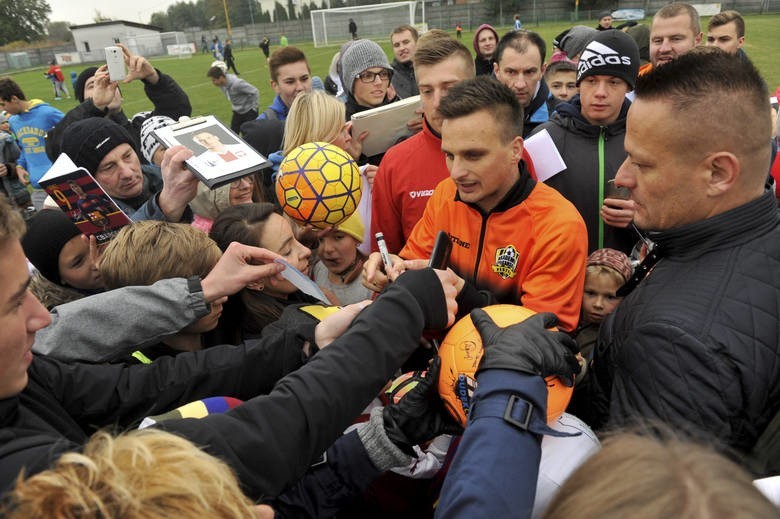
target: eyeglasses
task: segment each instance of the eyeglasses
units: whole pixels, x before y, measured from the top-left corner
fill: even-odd
[[[364,83],[374,83],[378,76],[382,81],[388,81],[392,76],[392,71],[387,69],[382,69],[380,72],[364,71],[356,75],[356,78],[358,78]]]
[[[231,188],[237,188],[241,185],[242,181],[246,181],[247,183],[250,187],[254,185],[254,178],[250,176],[245,176],[231,182],[230,185]]]

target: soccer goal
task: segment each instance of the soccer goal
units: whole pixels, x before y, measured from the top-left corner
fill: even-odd
[[[341,44],[352,38],[349,29],[349,20],[353,19],[357,27],[357,38],[382,39],[388,39],[391,30],[400,25],[407,24],[414,25],[415,1],[389,3],[316,10],[311,11],[312,33],[315,47],[319,47],[332,44]]]

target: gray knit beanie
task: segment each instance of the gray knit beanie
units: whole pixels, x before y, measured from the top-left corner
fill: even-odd
[[[559,48],[564,51],[569,59],[573,59],[584,50],[587,45],[591,42],[598,33],[596,29],[580,25],[575,25],[570,29],[566,35],[561,38]]]
[[[370,68],[380,67],[385,69],[392,70],[386,55],[382,49],[378,44],[370,40],[362,39],[354,42],[342,55],[341,64],[342,69],[341,76],[343,86],[348,93],[352,96],[354,81],[358,74]]]

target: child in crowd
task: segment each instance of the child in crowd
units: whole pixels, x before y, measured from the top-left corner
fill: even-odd
[[[12,206],[22,213],[26,220],[34,214],[30,194],[24,185],[27,181],[17,168],[16,163],[21,153],[19,148],[10,132],[8,117],[4,114],[0,114],[0,184],[2,188],[2,193],[6,195]]]
[[[47,76],[51,79],[54,85],[55,100],[60,100],[63,93],[69,100],[71,97],[65,84],[65,78],[61,68],[57,63],[55,59],[50,62],[50,68],[46,71]]]
[[[294,99],[286,120],[282,151],[270,154],[269,159],[277,170],[284,157],[295,148],[305,143],[318,141],[330,143],[346,151],[354,158],[360,157],[362,149],[362,140],[367,136],[365,132],[353,139],[351,133],[351,122],[345,122],[345,105],[332,96],[320,91],[315,90],[311,92],[303,92]],[[371,184],[378,168],[372,165],[361,167],[362,195],[358,208],[365,230],[360,248],[361,252],[367,255],[370,251],[368,231],[370,227],[371,209]],[[296,238],[310,246],[314,246],[299,226],[295,226]]]
[[[568,60],[561,60],[550,63],[545,71],[544,78],[550,90],[551,95],[557,99],[566,102],[570,101],[572,97],[578,94],[578,89],[576,82],[577,69],[575,64]]]
[[[188,225],[148,220],[124,227],[105,249],[100,261],[100,274],[107,288],[114,289],[129,286],[149,286],[160,280],[178,277],[188,278],[194,276],[205,278],[221,257],[221,251],[208,236]],[[128,357],[121,357],[117,360],[122,362],[147,364],[162,356],[171,356],[183,351],[196,351],[204,348],[201,335],[216,328],[226,297],[210,303],[210,313],[176,333],[162,338],[159,343],[143,347]]]
[[[580,322],[573,335],[581,354],[581,370],[577,377],[573,396],[566,411],[589,423],[593,420],[592,409],[589,401],[594,377],[588,377],[594,350],[598,341],[600,325],[606,316],[615,310],[622,299],[616,295],[617,290],[633,275],[633,269],[629,259],[624,253],[614,249],[604,248],[593,251],[586,261],[586,275],[583,296]]]
[[[360,214],[356,212],[344,222],[337,227],[320,235],[317,253],[319,260],[313,267],[313,279],[323,290],[334,305],[346,305],[356,303],[372,297],[373,293],[362,285],[361,272],[366,256],[358,250],[358,246],[363,242],[364,226]]]
[[[19,85],[11,77],[1,77],[0,82],[0,103],[9,117],[10,133],[15,136],[21,152],[17,162],[17,170],[21,169],[22,175],[28,176],[33,188],[31,195],[36,210],[40,210],[47,195],[45,191],[37,183],[53,164],[46,154],[46,136],[64,117],[63,113],[39,99],[28,99]]]
[[[613,249],[604,248],[594,251],[586,260],[586,274],[580,322],[574,334],[584,359],[589,361],[598,336],[598,330],[601,323],[606,316],[615,310],[622,298],[616,296],[616,291],[632,276],[632,268],[628,257],[622,252]]]
[[[30,289],[40,300],[49,311],[55,306],[75,300],[104,290],[104,284],[96,265],[96,245],[90,243],[65,213],[58,209],[45,209],[40,211],[27,222],[27,231],[21,240],[25,255],[38,271],[31,279]]]

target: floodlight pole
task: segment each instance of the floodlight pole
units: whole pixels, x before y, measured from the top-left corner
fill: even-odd
[[[231,24],[230,23],[227,6],[226,4],[226,0],[222,0],[224,10],[226,19],[227,28],[227,32],[228,36],[232,36]]]

